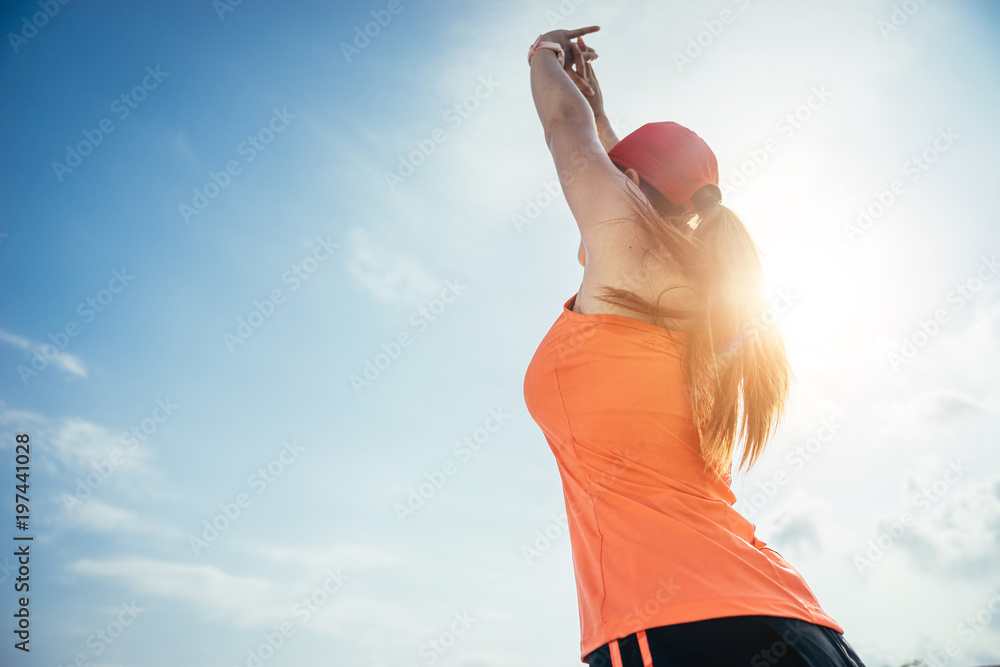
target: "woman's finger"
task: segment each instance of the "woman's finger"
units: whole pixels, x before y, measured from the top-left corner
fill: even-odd
[[[578,65],[576,69],[577,73],[581,75],[582,78],[585,78],[587,58],[587,52],[580,49],[579,46],[574,47]]]
[[[589,60],[597,58],[597,54],[594,49],[586,45],[584,41],[582,36],[577,38],[576,42],[580,47],[584,54],[584,57]]]
[[[593,92],[589,85],[584,81],[580,75],[574,72],[570,71],[568,74],[577,86],[584,94],[589,95],[593,95]]]
[[[582,65],[584,61],[584,58],[579,47],[576,43],[571,41],[570,44],[572,66],[576,68],[576,72],[582,72]]]
[[[585,94],[594,95],[594,91],[587,81],[576,72],[568,69],[567,73],[576,84]]]
[[[596,26],[591,26],[567,31],[567,37],[571,39],[586,34],[593,32],[599,31],[601,27],[594,25]]]
[[[563,69],[570,72],[574,66],[576,57],[573,48],[573,42],[568,42],[568,43],[564,50],[564,56]]]

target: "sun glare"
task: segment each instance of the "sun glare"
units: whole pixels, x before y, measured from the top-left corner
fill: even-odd
[[[783,330],[803,348],[828,351],[852,343],[870,340],[872,330],[880,328],[892,310],[879,300],[880,288],[890,276],[885,262],[873,261],[870,253],[844,247],[821,249],[812,244],[789,242],[770,243],[768,250],[770,262],[764,265],[773,308],[784,307],[784,312],[778,312],[778,320]]]

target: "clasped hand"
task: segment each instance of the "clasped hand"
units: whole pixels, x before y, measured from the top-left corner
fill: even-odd
[[[600,26],[590,26],[584,28],[569,30],[555,30],[543,35],[542,40],[558,43],[563,49],[564,59],[563,67],[569,77],[585,95],[593,95],[597,92],[588,80],[587,71],[590,61],[597,59],[598,55],[594,49],[585,45],[581,36],[599,30]]]

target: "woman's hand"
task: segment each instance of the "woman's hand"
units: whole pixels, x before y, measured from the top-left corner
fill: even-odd
[[[596,51],[585,46],[579,46],[572,40],[586,34],[600,30],[600,26],[591,26],[573,30],[557,30],[546,33],[542,36],[542,41],[551,41],[557,43],[562,47],[564,54],[564,62],[563,67],[570,78],[586,96],[594,94],[589,84],[583,81],[580,76],[581,66],[590,60],[597,58]],[[577,70],[573,70],[576,65]]]
[[[575,69],[574,74],[577,76],[571,78],[581,91],[590,105],[594,113],[595,119],[605,117],[603,95],[591,63],[597,56],[595,52],[584,44],[581,36],[572,46],[574,56],[573,61]],[[586,57],[585,53],[593,53],[593,57]]]

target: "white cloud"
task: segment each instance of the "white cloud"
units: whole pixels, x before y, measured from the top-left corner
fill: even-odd
[[[169,135],[170,142],[179,153],[193,165],[200,166],[200,161],[192,148],[188,142],[183,131],[175,133]]]
[[[52,485],[54,501],[60,510],[69,509],[74,516],[82,505],[76,504],[71,508],[66,507],[64,494],[74,497],[84,505],[94,502],[95,498],[110,489],[124,493],[133,501],[148,501],[152,498],[163,497],[165,492],[160,473],[151,463],[152,451],[148,440],[130,448],[122,438],[122,432],[116,432],[88,420],[76,417],[59,418],[11,408],[0,402],[0,424],[10,425],[19,432],[30,431],[35,450],[43,455],[33,457],[32,465],[58,481]],[[95,527],[106,519],[97,520],[95,514]]]
[[[924,393],[915,399],[919,413],[926,418],[937,421],[942,421],[959,417],[976,412],[991,412],[992,408],[970,396],[955,390],[938,390]]]
[[[771,540],[784,545],[809,545],[818,549],[822,548],[822,544],[817,517],[809,511],[799,507],[794,507],[769,518]]]
[[[393,634],[408,633],[418,637],[422,629],[419,607],[395,601],[386,601],[352,589],[360,578],[354,571],[340,564],[323,561],[318,569],[268,567],[265,572],[291,572],[295,578],[284,582],[253,575],[235,575],[209,564],[191,564],[137,557],[105,560],[81,559],[68,565],[71,571],[88,576],[110,580],[129,589],[128,596],[155,596],[190,602],[209,620],[244,627],[265,628],[287,620],[299,625],[305,622],[299,603],[305,598],[311,598],[316,608],[310,612],[307,628],[346,640],[357,640],[352,630],[363,627]],[[378,549],[354,545],[342,547],[331,547],[326,553],[346,556],[346,560],[365,551],[376,553]],[[342,588],[336,589],[327,569],[341,576]],[[293,564],[298,560],[279,550],[273,553]],[[333,591],[327,596],[312,597],[325,586]]]
[[[919,393],[914,396],[898,400],[891,400],[878,403],[872,407],[873,413],[882,424],[893,426],[893,432],[900,433],[907,432],[916,437],[926,433],[928,422],[942,422],[979,414],[988,414],[994,410],[987,402],[991,399],[980,400],[956,389],[934,389]]]
[[[0,330],[0,340],[18,348],[25,349],[30,348],[31,344],[27,339],[7,332],[3,330]]]
[[[348,265],[349,272],[359,285],[379,299],[394,303],[418,304],[431,298],[440,288],[439,281],[432,278],[414,258],[401,252],[392,250],[373,240],[368,232],[362,228],[354,227],[349,234],[352,250]]]
[[[87,420],[78,418],[66,418],[52,422],[53,432],[48,440],[51,453],[67,467],[80,468],[86,467],[88,463],[107,457],[112,450],[123,445],[119,437],[113,434],[107,429]]]
[[[966,577],[977,580],[985,580],[1000,569],[1000,477],[991,481],[974,485],[967,493],[953,496],[942,494],[941,500],[900,539],[899,546],[910,554],[922,570],[946,577]],[[934,487],[930,486],[928,494],[933,499]]]
[[[37,351],[46,359],[64,371],[80,377],[87,377],[87,372],[82,361],[76,356],[59,351],[49,343],[39,343],[0,329],[0,341],[17,348],[25,350]],[[55,354],[46,356],[46,350],[50,351],[55,350]]]
[[[350,570],[400,564],[405,561],[395,554],[375,546],[360,544],[338,545],[321,548],[293,547],[274,546],[266,544],[247,547],[249,551],[269,560],[281,563],[291,563],[316,571],[321,571],[334,565]]]
[[[28,424],[36,424],[43,423],[46,419],[41,415],[30,411],[11,408],[0,398],[0,425],[5,425],[12,424],[16,426],[20,426]]]
[[[4,405],[0,411],[0,423],[13,425],[17,429],[27,430],[27,425],[31,424],[32,441],[38,449],[48,454],[50,458],[35,459],[35,464],[48,465],[55,463],[74,470],[82,470],[89,467],[90,462],[105,458],[116,445],[120,445],[116,437],[106,429],[86,420],[75,418],[59,419],[23,410],[12,409]]]
[[[258,577],[232,575],[212,565],[179,563],[139,557],[127,557],[118,559],[104,560],[81,559],[70,564],[70,571],[94,577],[113,580],[130,589],[132,595],[166,597],[195,603],[207,617],[215,621],[231,621],[240,626],[255,626],[281,620],[289,615],[290,602],[294,597],[294,593],[278,583]]]
[[[109,465],[110,456],[117,450],[122,458],[122,463],[113,466],[112,483],[122,478],[121,472],[127,471],[131,474],[152,474],[154,470],[146,463],[149,456],[148,445],[140,444],[130,448],[122,438],[122,433],[115,433],[102,426],[81,418],[63,418],[52,423],[51,435],[43,443],[48,445],[48,451],[74,474],[91,473],[95,464]]]
[[[165,539],[182,540],[187,536],[177,528],[152,519],[148,516],[142,516],[132,511],[112,506],[96,499],[91,499],[74,509],[70,523],[90,532],[103,532],[118,535],[127,534],[152,536]]]
[[[996,290],[986,289],[971,302],[974,308],[972,316],[965,328],[954,332],[943,333],[940,345],[950,368],[961,368],[963,376],[973,379],[987,381],[992,388],[1000,369],[1000,349],[997,345],[997,341],[1000,336],[1000,299],[995,298]],[[997,406],[998,402],[995,397],[990,403]]]
[[[759,522],[756,532],[757,537],[763,540],[772,548],[782,553],[786,550],[794,550],[804,555],[815,554],[830,550],[843,541],[844,530],[837,522],[832,506],[825,499],[797,490],[790,494],[788,500],[780,510],[764,516]]]

